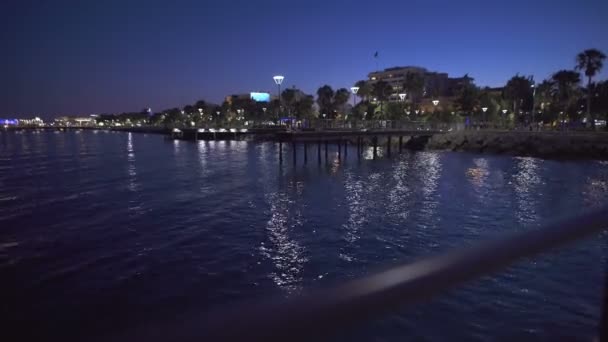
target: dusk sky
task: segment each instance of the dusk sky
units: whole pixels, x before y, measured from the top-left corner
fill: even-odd
[[[373,52],[379,51],[378,67],[415,65],[457,76],[469,73],[480,86],[501,86],[515,73],[533,74],[538,81],[561,69],[573,69],[577,52],[594,47],[608,54],[608,0],[435,1],[431,0],[359,1],[267,1],[206,0],[202,1],[52,1],[10,0],[1,6],[0,16],[2,41],[0,101],[0,117],[16,117],[68,115],[132,111],[150,107],[155,111],[188,104],[200,99],[220,103],[225,95],[253,91],[277,92],[271,76],[279,73],[285,76],[284,86],[295,86],[311,94],[321,85],[328,84],[335,88],[348,87],[376,68]],[[608,74],[607,65],[599,76],[605,80]]]

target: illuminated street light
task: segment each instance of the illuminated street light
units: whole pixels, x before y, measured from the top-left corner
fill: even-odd
[[[532,114],[532,123],[536,122],[535,121],[534,114],[535,107],[534,109],[535,101],[535,97],[536,89],[534,81],[532,81],[531,88],[533,88],[532,106],[531,112]]]
[[[439,100],[433,100],[432,102],[435,107],[439,104]]]
[[[482,107],[482,110],[484,114],[483,117],[484,115],[484,121],[488,121],[487,120],[485,113],[487,112],[488,108],[486,107]]]
[[[353,93],[354,97],[353,95],[353,108],[355,105],[355,97],[357,94],[360,88],[356,86],[354,86],[350,88],[352,93]]]
[[[507,109],[503,109],[502,112],[504,114],[505,114],[509,111]]]
[[[278,93],[279,109],[279,113],[280,115],[281,105],[281,84],[282,84],[284,80],[284,76],[280,75],[277,75],[273,77],[273,79],[275,83],[278,87]]]
[[[484,113],[489,109],[487,107],[483,107],[482,110]]]
[[[401,93],[397,95],[399,96],[399,97],[402,102],[404,101],[406,97],[406,93]]]

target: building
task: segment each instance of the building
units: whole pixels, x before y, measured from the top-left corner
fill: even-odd
[[[249,92],[251,93],[237,94],[230,95],[225,97],[225,102],[229,104],[231,106],[234,101],[245,100],[249,100],[249,99],[253,100],[257,102],[270,102],[271,98],[270,94],[266,92]]]
[[[83,117],[74,117],[62,116],[64,117],[59,117],[54,120],[55,126],[68,126],[83,127],[96,126],[96,121],[95,116]]]
[[[370,83],[375,83],[379,81],[387,82],[393,89],[393,93],[390,97],[389,101],[399,101],[398,94],[404,92],[403,85],[406,79],[407,73],[418,73],[424,78],[424,92],[423,96],[440,97],[446,97],[453,96],[456,88],[462,83],[467,81],[467,76],[456,78],[450,78],[447,73],[433,72],[421,67],[413,66],[407,66],[403,67],[394,67],[385,69],[382,71],[376,71],[369,73],[368,78]]]

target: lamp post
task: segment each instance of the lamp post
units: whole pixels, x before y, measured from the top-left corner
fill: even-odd
[[[532,109],[531,107],[532,115],[532,123],[534,123],[535,119],[535,113],[534,115],[535,107],[535,95],[536,89],[534,81],[532,80],[531,88],[533,88],[532,101]]]
[[[484,122],[487,121],[486,116],[485,112],[486,113],[488,109],[487,107],[482,107],[482,110],[484,114],[483,115]]]
[[[436,112],[436,109],[439,103],[439,100],[433,100],[432,102],[434,106],[433,114],[437,113]]]
[[[273,77],[273,79],[275,83],[278,87],[278,93],[279,109],[277,117],[281,116],[280,115],[281,105],[281,84],[282,84],[284,80],[284,76],[280,75],[277,75]]]
[[[407,94],[405,93],[401,93],[397,95],[399,96],[401,102],[404,102]]]
[[[356,86],[354,86],[350,88],[352,93],[353,93],[354,97],[353,95],[353,109],[355,105],[355,97],[357,94],[360,88]]]

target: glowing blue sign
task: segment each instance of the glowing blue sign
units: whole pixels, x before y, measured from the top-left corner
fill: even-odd
[[[5,125],[16,125],[18,124],[18,120],[16,119],[11,119],[13,120],[7,119],[0,119],[0,124]]]
[[[250,98],[255,101],[258,102],[270,102],[270,94],[268,93],[251,92],[250,94]]]

